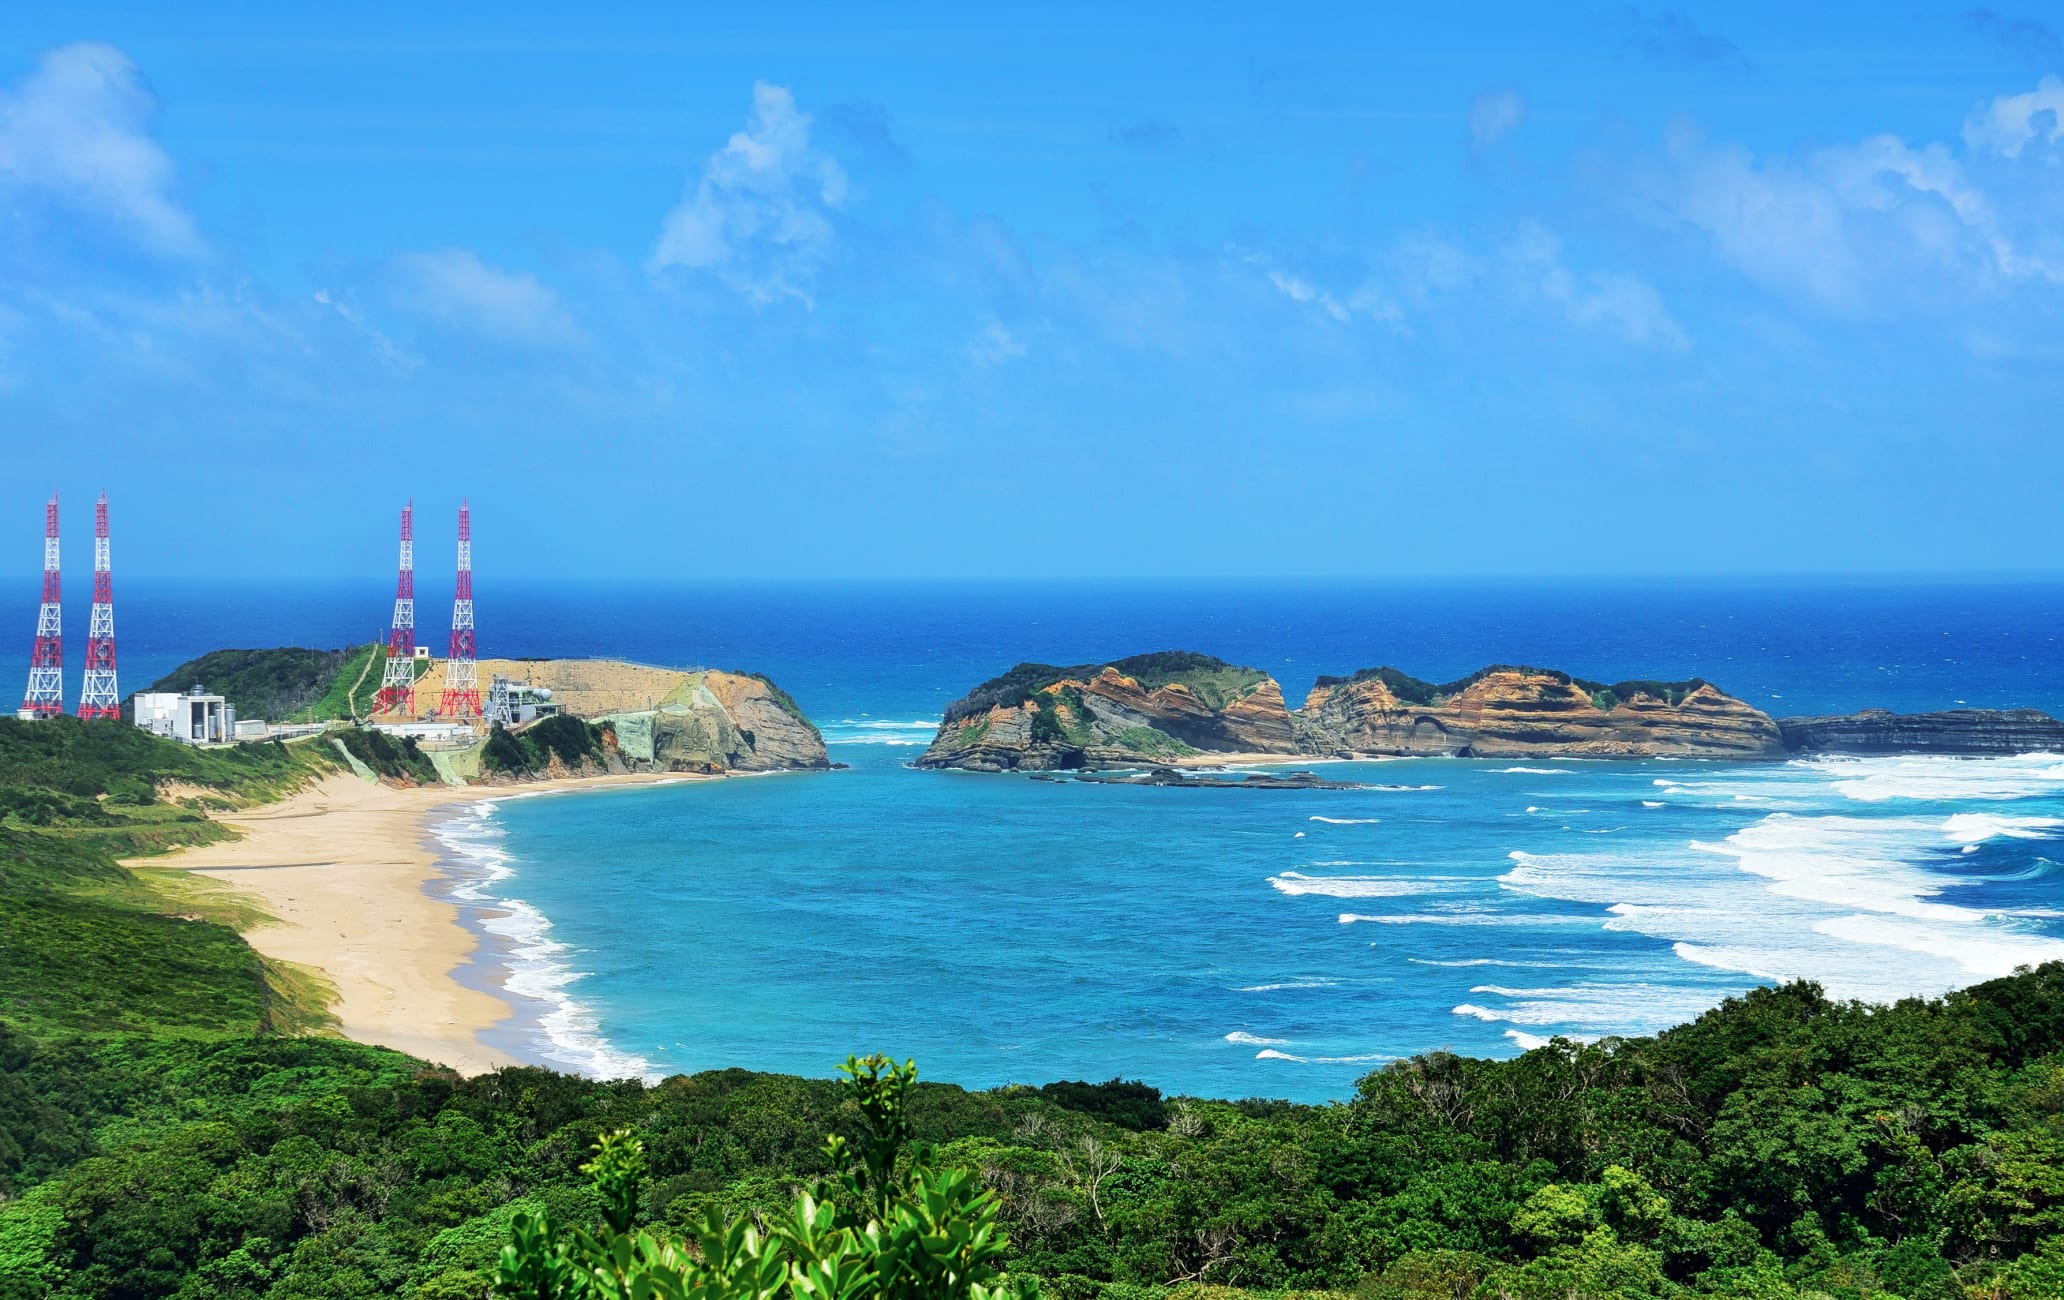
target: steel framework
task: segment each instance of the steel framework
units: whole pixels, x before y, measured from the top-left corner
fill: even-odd
[[[96,504],[95,517],[94,588],[85,665],[78,715],[81,719],[117,719],[120,712],[120,699],[117,682],[107,498],[104,491]]]
[[[481,697],[478,689],[474,613],[472,560],[469,505],[463,500],[458,517],[457,568],[454,605],[444,685],[437,712],[446,717],[476,718],[482,713]]]
[[[396,593],[381,686],[375,699],[375,713],[414,714],[415,641],[414,632],[414,586],[412,520],[412,499],[402,510],[400,528],[399,568]]]
[[[45,718],[63,713],[62,659],[62,634],[58,497],[55,493],[46,507],[42,600],[22,711],[25,716]]]

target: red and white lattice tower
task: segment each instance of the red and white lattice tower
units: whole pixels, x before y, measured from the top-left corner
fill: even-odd
[[[89,625],[89,636],[78,716],[83,719],[117,719],[120,711],[117,681],[107,500],[104,491],[95,508],[94,592]]]
[[[468,504],[462,501],[458,518],[457,573],[448,658],[445,667],[445,682],[438,709],[441,715],[454,718],[473,718],[481,715],[481,699],[477,684],[470,515]]]
[[[414,711],[415,642],[414,631],[414,586],[411,500],[404,508],[401,517],[398,581],[382,682],[375,701],[375,712],[412,715]]]
[[[21,716],[43,718],[57,716],[63,712],[62,665],[62,631],[60,583],[58,498],[55,493],[47,505],[42,599],[27,686],[21,709]]]

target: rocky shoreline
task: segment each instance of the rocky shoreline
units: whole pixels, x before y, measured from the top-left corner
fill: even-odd
[[[1164,779],[1127,778],[1131,783],[1189,785],[1176,768],[1225,756],[1342,759],[1405,756],[1532,758],[1687,758],[1779,760],[1806,755],[1944,754],[1969,756],[2064,751],[2064,723],[2032,710],[1960,710],[1903,716],[1876,710],[1838,717],[1776,719],[1704,680],[1595,682],[1550,669],[1496,664],[1451,683],[1433,684],[1388,667],[1320,679],[1299,708],[1289,708],[1279,683],[1264,672],[1177,650],[1071,667],[1022,663],[953,703],[917,767],[991,771],[1083,771],[1145,767]]]

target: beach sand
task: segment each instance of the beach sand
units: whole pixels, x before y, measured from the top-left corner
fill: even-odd
[[[220,815],[219,820],[240,832],[240,839],[130,862],[134,868],[188,870],[223,882],[275,920],[248,930],[245,938],[263,955],[317,969],[333,984],[338,998],[329,1008],[343,1034],[473,1074],[517,1062],[507,1053],[484,1044],[479,1035],[517,1014],[511,1000],[464,985],[454,975],[476,953],[477,937],[461,923],[458,906],[424,890],[441,873],[426,830],[429,817],[442,806],[510,793],[493,787],[391,788],[346,774],[334,776],[280,803]],[[680,776],[640,774],[526,784],[524,791],[682,780]]]

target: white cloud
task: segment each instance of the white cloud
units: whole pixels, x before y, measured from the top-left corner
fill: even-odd
[[[811,115],[798,110],[789,89],[756,82],[753,110],[746,127],[710,158],[700,178],[666,217],[649,266],[656,272],[675,267],[709,271],[756,302],[770,302],[789,296],[811,305],[805,286],[827,256],[835,234],[832,216],[847,200],[847,177],[836,161],[810,145]]]
[[[1506,136],[1523,124],[1527,115],[1527,103],[1517,90],[1505,88],[1482,91],[1471,103],[1468,120],[1472,142],[1479,149],[1487,147]]]
[[[2032,144],[2052,155],[2051,160],[2056,162],[2060,146],[2064,146],[2064,81],[2054,76],[2044,76],[2034,91],[1995,97],[1990,104],[1970,115],[1964,126],[1963,136],[1972,150],[1992,152],[2008,158],[2019,158]]]
[[[1991,196],[1972,172],[1977,159],[1961,159],[1948,143],[1910,144],[1897,136],[1881,135],[1805,153],[1758,158],[1737,145],[1709,145],[1689,127],[1678,127],[1669,136],[1664,162],[1640,186],[1664,221],[1702,231],[1722,258],[1771,288],[1806,296],[1838,311],[1865,312],[1886,302],[1995,291],[2016,281],[2064,281],[2064,262],[2051,252],[2038,212],[2021,213]],[[1998,156],[2015,157],[2033,143],[2053,138],[2055,121],[2036,105],[2041,93],[2002,97],[1966,124],[1966,139]],[[2064,100],[2064,87],[2046,79],[2045,85]]]
[[[503,342],[545,346],[563,346],[580,343],[584,336],[553,290],[526,272],[513,272],[488,264],[473,252],[460,248],[408,254],[396,259],[400,303],[406,308]]]
[[[1294,302],[1311,306],[1337,322],[1347,323],[1359,318],[1372,320],[1395,327],[1403,327],[1404,317],[1402,310],[1373,284],[1365,284],[1343,298],[1320,287],[1307,278],[1278,269],[1267,270],[1269,282],[1277,291]]]
[[[1564,263],[1559,241],[1544,229],[1529,224],[1505,249],[1506,260],[1522,293],[1537,296],[1560,310],[1573,325],[1613,333],[1634,344],[1681,349],[1688,345],[1685,335],[1654,288],[1636,276],[1620,272],[1593,270],[1579,274]]]
[[[85,41],[51,50],[14,89],[0,94],[0,195],[10,190],[73,215],[107,223],[150,252],[165,257],[191,257],[204,250],[191,216],[171,195],[175,167],[148,131],[157,104],[132,61],[117,48]]]
[[[1027,346],[999,321],[989,321],[965,350],[968,360],[978,369],[986,369],[1027,355]]]

